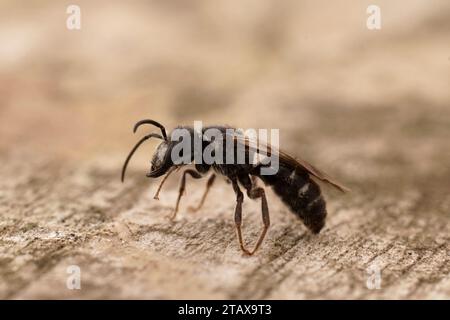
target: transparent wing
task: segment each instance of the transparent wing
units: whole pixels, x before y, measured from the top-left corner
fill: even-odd
[[[280,163],[284,163],[294,168],[299,168],[306,171],[313,176],[321,181],[329,184],[337,189],[342,192],[346,192],[351,191],[341,184],[337,182],[324,172],[320,170],[305,160],[297,157],[295,158],[291,156],[287,153],[281,150],[270,145],[266,142],[258,139],[252,138],[242,135],[233,135],[233,138],[236,143],[241,143],[245,145],[248,149],[253,151],[253,152],[267,156],[271,156],[272,152],[277,152],[279,156]]]

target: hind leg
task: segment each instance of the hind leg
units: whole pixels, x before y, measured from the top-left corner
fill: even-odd
[[[233,187],[237,196],[237,203],[235,213],[235,222],[239,240],[241,248],[244,253],[248,255],[253,255],[258,249],[262,243],[264,239],[268,229],[270,225],[270,220],[268,207],[267,200],[265,194],[264,189],[259,187],[254,187],[254,185],[248,176],[240,176],[239,179],[242,185],[246,188],[249,198],[254,199],[261,198],[262,219],[264,225],[259,237],[254,248],[250,251],[246,249],[243,243],[241,227],[242,219],[242,209],[243,195],[239,188],[238,184],[236,180],[232,180]]]
[[[258,249],[262,243],[266,235],[267,231],[270,226],[270,219],[267,201],[264,189],[260,187],[257,188],[252,190],[248,192],[247,193],[250,198],[253,199],[261,198],[262,219],[263,221],[263,230],[262,230],[258,240],[254,248],[250,253],[251,255],[255,253]]]
[[[252,251],[249,252],[250,255],[253,255],[258,249],[262,243],[266,235],[267,231],[270,226],[270,219],[268,205],[264,189],[261,187],[257,187],[255,179],[250,180],[249,176],[240,176],[239,180],[246,189],[248,197],[252,199],[256,199],[261,198],[261,208],[263,224],[263,228],[258,239],[256,244]]]
[[[244,197],[242,192],[239,187],[236,179],[232,179],[231,181],[233,188],[234,191],[236,195],[236,200],[235,215],[234,220],[235,218],[235,224],[239,242],[241,250],[247,255],[251,255],[251,254],[245,247],[243,242],[241,226],[242,222],[242,207],[243,199]]]

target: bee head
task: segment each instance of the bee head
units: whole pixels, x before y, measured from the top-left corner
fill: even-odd
[[[158,177],[164,174],[173,166],[173,161],[172,163],[171,156],[172,144],[168,141],[164,141],[160,143],[152,157],[151,164],[150,172],[147,173],[147,177],[154,177],[152,178]]]
[[[151,167],[150,172],[146,175],[149,177],[158,177],[166,173],[173,164],[170,156],[172,147],[172,143],[168,140],[165,127],[153,120],[141,120],[135,124],[133,132],[136,132],[139,126],[143,124],[151,124],[161,129],[162,136],[158,134],[154,133],[149,134],[143,137],[133,148],[130,152],[126,159],[124,164],[122,170],[121,180],[124,181],[125,174],[128,163],[134,153],[139,147],[142,143],[150,138],[156,138],[164,141],[158,146],[154,155],[151,161]]]

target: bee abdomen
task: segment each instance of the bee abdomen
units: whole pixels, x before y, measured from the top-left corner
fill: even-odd
[[[262,180],[267,184],[272,186],[274,191],[282,200],[303,222],[313,233],[319,233],[325,224],[325,219],[327,214],[326,209],[326,204],[321,192],[320,188],[317,183],[310,178],[308,173],[304,172],[297,172],[297,170],[280,167],[278,174],[271,176],[261,176]]]

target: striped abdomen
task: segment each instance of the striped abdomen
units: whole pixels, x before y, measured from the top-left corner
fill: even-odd
[[[300,169],[289,168],[281,165],[276,175],[261,175],[260,178],[268,185],[272,186],[274,191],[291,210],[302,219],[303,223],[314,233],[319,233],[325,224],[325,219],[327,214],[326,209],[326,204],[321,194],[320,188],[316,182],[311,179],[308,173]]]

